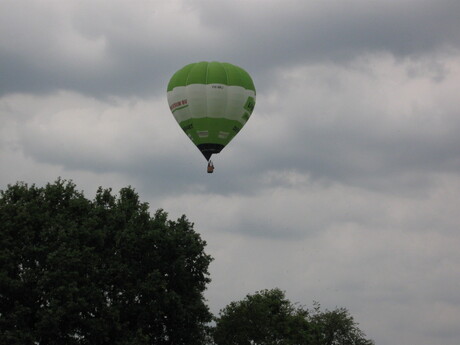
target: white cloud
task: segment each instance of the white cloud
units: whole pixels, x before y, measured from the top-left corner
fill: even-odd
[[[72,93],[62,92],[44,97],[22,95],[5,96],[1,101],[5,110],[3,115],[4,121],[14,132],[8,131],[10,136],[16,135],[15,142],[26,154],[39,161],[61,165],[65,168],[80,170],[104,170],[109,167],[122,170],[131,164],[168,155],[165,148],[175,151],[179,151],[175,142],[176,124],[169,116],[167,105],[163,99],[114,99],[102,101]]]
[[[460,83],[458,55],[447,59],[441,58],[436,62],[442,65],[445,71],[442,79],[433,79],[429,68],[425,70],[418,63],[411,60],[397,61],[388,56],[364,56],[350,65],[318,64],[280,70],[269,90],[259,93],[255,113],[240,140],[241,145],[237,146],[242,155],[246,154],[248,147],[261,153],[254,158],[269,169],[274,169],[273,164],[275,156],[279,171],[295,169],[319,178],[337,179],[351,183],[388,189],[385,181],[398,182],[398,186],[389,190],[398,191],[403,184],[412,189],[420,188],[419,183],[427,183],[427,174],[446,170],[458,173],[460,169],[456,147],[460,145],[457,134],[460,124],[457,113],[459,102],[454,94]],[[419,74],[415,77],[409,72],[415,68],[419,69]]]

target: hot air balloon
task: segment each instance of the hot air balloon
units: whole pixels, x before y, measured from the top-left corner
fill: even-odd
[[[214,168],[210,159],[213,154],[220,153],[225,146],[231,141],[247,122],[251,115],[255,106],[256,92],[253,81],[248,73],[243,69],[230,63],[212,62],[198,62],[187,65],[176,72],[170,80],[167,89],[167,97],[170,109],[174,117],[182,129],[201,152],[208,162],[208,172],[212,172]]]

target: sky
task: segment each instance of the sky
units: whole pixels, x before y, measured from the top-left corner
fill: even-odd
[[[459,345],[460,341],[460,117],[460,2],[456,0],[129,0],[1,0],[0,5],[0,190],[18,181],[43,185],[60,177],[72,181],[91,199],[99,186],[115,190],[131,185],[153,211],[162,207],[173,220],[185,214],[207,243],[206,252],[215,258],[210,267],[211,282],[205,295],[212,313],[259,290],[279,287],[291,301],[310,307],[317,301],[325,308],[346,307],[362,329],[377,344]],[[250,72],[257,90],[256,106],[250,120],[234,140],[214,159],[215,174],[206,174],[206,160],[179,128],[169,110],[165,92],[170,76],[187,63],[200,61],[225,61],[239,66]]]

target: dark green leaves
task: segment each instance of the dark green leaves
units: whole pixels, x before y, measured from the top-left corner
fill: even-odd
[[[216,326],[214,336],[215,342],[219,345],[262,344],[266,345],[285,344],[310,344],[310,324],[305,318],[305,312],[297,308],[288,301],[281,290],[277,289],[260,291],[253,295],[247,295],[244,300],[237,302],[233,302],[221,311],[216,321]]]
[[[284,292],[278,289],[259,291],[252,295],[247,295],[244,300],[230,303],[227,307],[222,310],[216,320],[216,326],[213,334],[215,344],[220,345],[358,345],[373,345],[372,341],[368,340],[345,308],[337,309],[333,311],[321,311],[317,302],[313,311],[296,306],[286,299]]]
[[[88,200],[69,182],[59,180],[42,188],[20,184],[8,187],[0,196],[0,330],[0,343],[11,344],[37,343],[42,344],[200,344],[204,336],[205,327],[211,317],[202,294],[209,280],[207,271],[211,258],[204,253],[205,243],[193,229],[193,225],[184,217],[174,221],[167,220],[167,213],[160,210],[151,217],[147,204],[140,202],[137,194],[132,188],[123,188],[117,197],[108,190],[99,189],[94,200]]]

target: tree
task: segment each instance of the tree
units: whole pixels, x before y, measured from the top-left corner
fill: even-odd
[[[231,303],[221,311],[215,320],[216,324],[213,333],[214,342],[218,345],[356,345],[372,345],[373,341],[365,339],[365,335],[358,326],[345,308],[322,312],[317,302],[313,311],[295,305],[286,299],[284,292],[277,289],[259,291],[252,295],[247,295],[244,300]]]
[[[251,344],[266,345],[280,345],[309,344],[311,341],[311,327],[308,321],[306,312],[302,309],[297,308],[285,298],[285,293],[278,289],[260,291],[252,295],[247,295],[244,300],[236,302],[232,302],[221,311],[216,319],[216,325],[214,331],[214,340],[217,345],[247,345]]]
[[[41,188],[20,183],[10,186],[0,194],[0,344],[201,344],[206,334],[206,326],[212,317],[204,302],[203,293],[209,280],[208,267],[212,258],[204,253],[205,243],[193,229],[193,225],[183,216],[176,221],[169,221],[164,210],[159,210],[151,217],[147,203],[141,203],[135,191],[128,187],[121,190],[118,197],[113,195],[110,190],[99,189],[94,200],[89,200],[70,182],[60,180]]]
[[[309,311],[308,319],[314,329],[313,344],[318,345],[372,345],[375,343],[371,340],[367,339],[364,332],[358,328],[358,324],[354,320],[354,319],[346,308],[337,308],[331,311],[327,310],[323,311],[320,310],[320,303],[315,302],[313,311]]]

